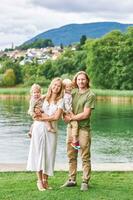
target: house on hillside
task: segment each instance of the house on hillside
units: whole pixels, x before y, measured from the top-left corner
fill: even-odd
[[[19,50],[12,50],[14,51],[10,51],[6,52],[6,55],[11,58],[16,59],[23,57],[25,57],[26,52],[24,49],[23,51]]]
[[[23,60],[20,61],[20,65],[25,65],[27,63],[34,63],[34,62],[39,64],[43,64],[44,63],[49,59],[55,60],[61,55],[62,49],[59,47],[46,47],[48,48],[44,48],[38,49],[34,48],[21,51],[22,50],[15,50],[7,52],[6,53],[7,56],[11,58],[16,59],[22,57],[23,57]]]
[[[5,54],[5,52],[1,50],[0,53],[0,57],[4,56]]]
[[[54,60],[58,59],[61,54],[60,52],[55,52],[54,54],[53,52],[51,59]]]
[[[28,63],[33,63],[33,60],[32,59],[28,57],[24,57],[24,59],[19,62],[20,65],[24,65]]]
[[[47,55],[43,55],[41,56],[36,58],[36,62],[39,64],[43,64],[44,63],[49,59],[51,59],[51,56]]]

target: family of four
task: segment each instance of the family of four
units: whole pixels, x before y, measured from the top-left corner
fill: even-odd
[[[44,96],[41,95],[41,89],[39,85],[35,84],[31,87],[31,94],[30,105],[28,113],[31,115],[34,120],[33,124],[31,127],[29,134],[31,138],[27,166],[27,170],[31,171],[35,171],[37,176],[37,186],[40,192],[48,189],[52,189],[48,183],[48,177],[53,175],[54,169],[55,158],[57,143],[57,123],[59,119],[63,117],[64,121],[68,124],[67,127],[67,154],[69,162],[69,177],[67,181],[60,187],[72,187],[77,185],[76,179],[77,171],[77,162],[78,152],[80,153],[82,161],[83,177],[82,179],[81,190],[84,191],[88,190],[91,171],[90,148],[91,143],[90,124],[90,119],[91,113],[94,108],[95,100],[95,95],[90,89],[89,85],[90,81],[88,76],[86,72],[80,70],[74,77],[73,81],[68,79],[62,80],[61,78],[57,78],[53,79],[49,87],[46,95]]]

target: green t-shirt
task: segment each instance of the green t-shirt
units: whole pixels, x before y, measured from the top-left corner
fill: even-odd
[[[76,114],[82,113],[83,112],[85,107],[88,108],[94,109],[95,105],[95,94],[89,89],[87,89],[84,93],[80,94],[82,93],[79,93],[78,89],[75,89],[72,94],[73,99],[72,102],[73,113]],[[90,116],[89,118],[82,120],[78,121],[79,128],[89,128],[90,126]]]

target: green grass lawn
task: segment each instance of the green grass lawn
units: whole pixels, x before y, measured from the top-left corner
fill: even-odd
[[[37,190],[36,183],[36,177],[34,173],[22,172],[4,172],[0,174],[0,200],[55,200],[110,200],[133,200],[133,172],[93,172],[90,183],[90,189],[86,192],[80,192],[81,175],[82,176],[81,172],[78,173],[77,181],[78,185],[72,188],[59,188],[67,179],[67,172],[55,172],[55,177],[50,177],[49,182],[54,189],[41,192]]]

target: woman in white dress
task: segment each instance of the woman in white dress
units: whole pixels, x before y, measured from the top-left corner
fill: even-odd
[[[44,112],[41,117],[39,117],[35,118],[33,125],[31,142],[30,143],[30,147],[27,165],[27,170],[34,171],[36,171],[37,179],[37,186],[40,191],[43,191],[50,188],[48,185],[48,176],[52,176],[53,174],[54,169],[55,157],[57,142],[57,122],[61,116],[63,111],[63,88],[62,79],[58,78],[55,78],[51,83],[48,89],[48,91],[43,104],[43,110]],[[52,122],[52,125],[56,131],[56,133],[50,132],[48,132],[47,127],[45,121],[48,121]]]

